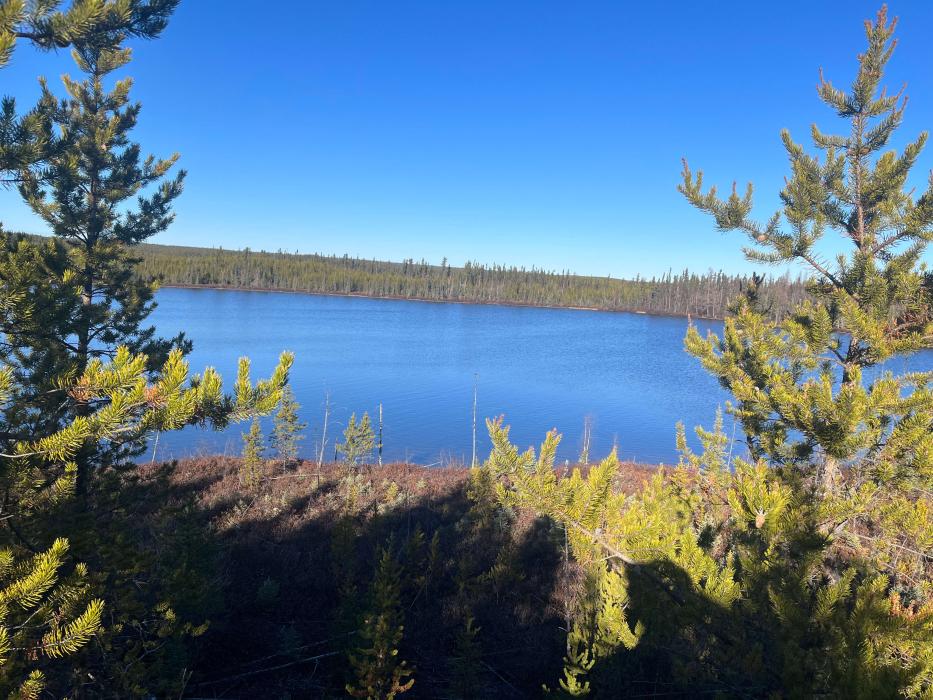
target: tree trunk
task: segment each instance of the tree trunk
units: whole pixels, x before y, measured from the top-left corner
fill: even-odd
[[[89,308],[93,302],[93,271],[89,262],[90,244],[85,249],[84,281],[81,296],[82,306],[85,316],[81,321],[78,330],[77,357],[79,374],[83,373],[87,367],[89,359],[90,325],[90,312]],[[92,445],[85,443],[74,458],[77,467],[76,480],[76,493],[78,497],[79,507],[85,508],[87,504],[89,474],[93,452]],[[87,400],[83,398],[78,398],[76,408],[76,415],[80,417],[90,416],[91,408]]]

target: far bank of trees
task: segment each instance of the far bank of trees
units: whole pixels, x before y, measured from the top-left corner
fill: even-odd
[[[235,251],[175,246],[142,245],[139,275],[161,279],[168,286],[210,286],[253,289],[271,289],[326,294],[348,294],[426,300],[593,308],[723,318],[730,302],[755,282],[749,276],[710,271],[704,274],[687,271],[631,280],[576,275],[569,272],[559,272],[467,262],[463,267],[451,267],[445,259],[440,266],[410,259],[397,263],[338,256],[275,252]],[[775,319],[781,317],[807,297],[805,281],[787,275],[762,280],[759,286],[764,305]]]

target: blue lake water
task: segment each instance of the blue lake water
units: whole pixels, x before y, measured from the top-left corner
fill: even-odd
[[[157,292],[158,307],[151,318],[161,336],[170,336],[182,330],[193,340],[192,372],[212,364],[232,385],[239,356],[251,357],[254,378],[268,376],[282,350],[292,350],[296,356],[291,382],[308,428],[302,450],[304,456],[315,454],[320,444],[326,394],[332,406],[325,455],[333,457],[334,439],[352,413],[376,415],[381,402],[384,416],[384,458],[428,464],[469,463],[472,449],[472,406],[475,381],[478,397],[478,454],[484,458],[490,450],[482,419],[504,414],[517,444],[537,446],[547,430],[555,427],[564,435],[559,459],[574,459],[580,450],[585,420],[592,422],[592,457],[602,457],[616,444],[622,458],[654,463],[673,463],[677,457],[674,445],[676,423],[712,425],[716,409],[729,397],[683,348],[687,319],[577,310],[434,303],[248,291],[164,289]],[[156,458],[165,459],[215,453],[238,454],[244,425],[219,432],[192,428],[160,436]],[[720,331],[721,323],[698,321],[701,330]],[[933,369],[933,355],[926,353],[918,363]],[[726,431],[732,431],[731,418],[726,417]]]

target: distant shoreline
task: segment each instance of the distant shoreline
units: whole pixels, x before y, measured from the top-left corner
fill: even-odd
[[[626,314],[668,318],[688,318],[707,321],[723,321],[723,318],[673,312],[643,311],[631,309],[620,309],[601,307],[594,307],[551,305],[504,301],[480,301],[456,299],[433,299],[396,295],[380,295],[345,292],[324,292],[268,287],[251,287],[208,284],[161,284],[158,288],[204,290],[283,293],[329,297],[343,297],[442,304],[455,304],[479,306],[491,306],[583,311]]]

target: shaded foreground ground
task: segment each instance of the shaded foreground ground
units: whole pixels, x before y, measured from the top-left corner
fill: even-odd
[[[172,513],[174,520],[154,527],[175,540],[185,531],[197,542],[178,576],[182,594],[175,610],[197,623],[207,618],[208,629],[195,640],[196,654],[189,660],[184,698],[341,697],[351,674],[347,653],[363,643],[358,633],[371,603],[369,593],[380,548],[389,548],[399,563],[404,634],[398,655],[414,668],[415,685],[405,697],[539,697],[542,682],[555,683],[565,650],[565,620],[581,584],[579,573],[566,560],[563,530],[528,514],[509,515],[497,508],[491,491],[471,482],[467,469],[433,469],[406,464],[366,467],[351,476],[345,465],[303,462],[288,468],[269,462],[262,485],[253,491],[240,485],[238,458],[205,458],[143,468],[135,487],[139,513]],[[638,488],[650,472],[633,464],[620,469],[618,488],[630,491]]]

